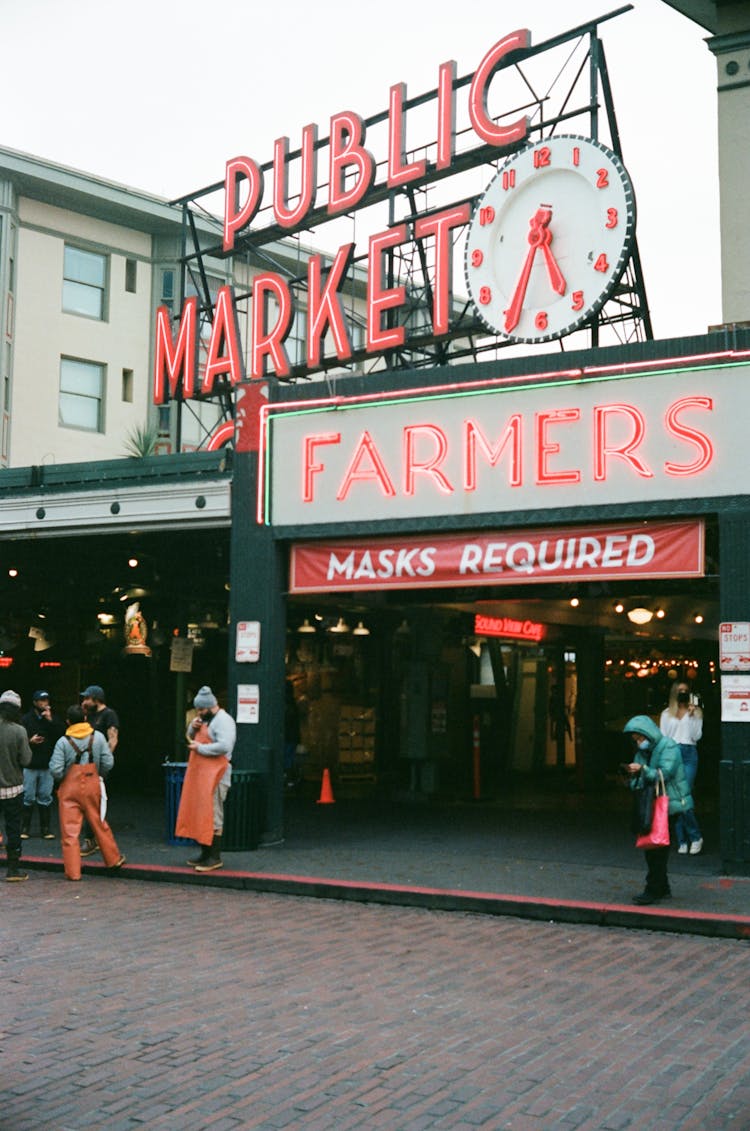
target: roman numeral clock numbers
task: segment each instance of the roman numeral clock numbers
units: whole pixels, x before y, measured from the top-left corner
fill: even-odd
[[[635,231],[635,204],[631,181],[618,156],[595,140],[562,134],[530,146],[512,156],[498,172],[477,204],[468,232],[465,259],[465,274],[468,290],[480,318],[491,332],[519,342],[539,342],[562,337],[585,325],[598,313],[618,282],[630,257]]]

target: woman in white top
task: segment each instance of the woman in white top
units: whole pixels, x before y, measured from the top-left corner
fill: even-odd
[[[678,680],[672,684],[668,704],[660,716],[660,728],[663,734],[679,743],[688,784],[691,794],[698,769],[697,742],[702,738],[703,713],[697,702],[697,696],[691,695],[688,683]],[[693,809],[678,815],[675,822],[675,830],[678,841],[678,853],[699,854],[704,842]]]

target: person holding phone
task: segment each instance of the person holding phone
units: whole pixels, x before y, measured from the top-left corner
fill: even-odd
[[[677,818],[693,808],[693,801],[688,786],[684,767],[677,742],[664,735],[650,716],[634,716],[624,726],[624,733],[630,736],[633,753],[632,761],[622,766],[629,779],[631,789],[639,789],[648,784],[654,784],[661,772],[668,800],[670,834]],[[672,897],[668,874],[669,844],[662,847],[645,848],[644,852],[647,868],[647,875],[643,892],[633,897],[632,902],[637,905],[650,905]]]
[[[697,696],[691,694],[688,684],[683,680],[676,680],[671,686],[668,705],[662,712],[660,718],[660,728],[663,734],[677,742],[680,748],[689,790],[692,795],[698,768],[697,742],[702,738],[703,714]],[[690,809],[678,815],[675,824],[675,833],[678,843],[678,854],[699,854],[703,846],[703,837],[694,810]]]

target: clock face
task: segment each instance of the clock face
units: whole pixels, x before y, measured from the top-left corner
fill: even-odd
[[[557,135],[518,152],[503,165],[477,204],[469,229],[465,260],[466,284],[478,314],[489,330],[516,342],[535,343],[562,337],[589,322],[613,291],[629,260],[635,232],[635,200],[629,176],[617,156],[597,141],[572,135]]]

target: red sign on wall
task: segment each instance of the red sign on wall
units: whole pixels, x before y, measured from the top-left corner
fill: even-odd
[[[670,577],[700,577],[704,571],[704,524],[700,520],[498,531],[462,534],[367,538],[296,544],[291,548],[290,587],[291,593],[417,588],[493,586],[535,582],[586,581]]]
[[[477,614],[474,619],[474,631],[475,635],[518,639],[536,642],[540,642],[546,636],[546,625],[527,619],[523,620],[505,616],[499,617]]]

